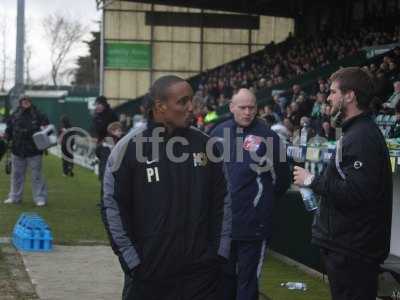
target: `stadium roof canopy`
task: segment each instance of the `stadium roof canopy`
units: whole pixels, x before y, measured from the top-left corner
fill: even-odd
[[[261,15],[283,16],[292,17],[303,14],[300,7],[304,7],[303,0],[124,0],[122,1],[148,3],[166,5],[191,7],[194,8],[208,9],[226,11],[237,12]],[[98,5],[111,2],[113,0],[96,0]],[[307,2],[331,2],[328,0],[307,0]]]

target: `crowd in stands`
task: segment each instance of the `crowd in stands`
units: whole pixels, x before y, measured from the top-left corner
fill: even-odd
[[[330,64],[343,58],[354,55],[364,47],[396,43],[400,42],[400,25],[391,32],[374,31],[369,28],[364,28],[356,32],[348,32],[338,35],[316,37],[305,39],[297,39],[290,37],[284,43],[268,45],[264,51],[251,55],[235,64],[228,64],[203,74],[199,82],[194,99],[194,106],[198,126],[202,128],[205,115],[228,103],[232,96],[241,88],[248,88],[255,93],[260,90],[269,88],[306,73]],[[272,94],[272,101],[259,108],[259,116],[265,119],[271,126],[278,123],[285,126],[288,140],[293,142],[299,131],[303,126],[307,126],[310,131],[310,137],[317,134],[330,140],[335,138],[335,132],[330,123],[330,107],[327,101],[330,84],[329,79],[319,78],[311,89],[304,90],[300,85],[294,84],[290,90]],[[371,109],[376,114],[381,111],[394,113],[400,96],[396,96],[400,87],[399,78],[400,58],[400,48],[396,48],[388,55],[384,56],[382,61],[362,67],[375,78],[377,94]]]

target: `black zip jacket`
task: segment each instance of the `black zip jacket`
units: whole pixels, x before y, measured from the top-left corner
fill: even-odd
[[[313,180],[311,187],[316,193],[322,196],[319,214],[316,214],[313,226],[313,243],[337,252],[369,262],[380,263],[384,261],[390,250],[392,206],[392,176],[388,151],[385,141],[379,129],[368,114],[363,113],[346,121],[343,125],[343,138],[338,141],[339,147],[324,173]]]
[[[123,269],[130,275],[134,269],[134,280],[162,282],[172,278],[177,278],[221,256],[227,258],[230,250],[230,231],[231,223],[230,200],[228,196],[223,172],[222,163],[214,163],[207,159],[206,144],[210,137],[196,129],[190,128],[177,131],[172,136],[160,135],[165,140],[158,143],[159,151],[152,144],[147,142],[141,147],[139,141],[151,136],[153,132],[160,129],[159,125],[150,122],[147,126],[130,132],[114,147],[108,160],[103,182],[102,217],[109,235],[114,252],[118,255]],[[187,154],[187,159],[181,162],[174,162],[167,158],[167,153],[171,149],[177,158]],[[175,143],[169,150],[171,138],[185,139],[188,144]]]
[[[11,146],[11,152],[15,155],[22,157],[32,157],[37,155],[41,155],[43,151],[38,150],[33,140],[33,134],[41,130],[41,126],[44,126],[49,124],[47,116],[40,112],[33,104],[30,108],[25,110],[20,107],[11,115],[7,122],[6,135],[8,140],[12,141]]]

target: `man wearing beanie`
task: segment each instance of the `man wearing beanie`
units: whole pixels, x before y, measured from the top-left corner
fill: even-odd
[[[6,204],[17,204],[21,202],[22,198],[24,182],[27,167],[31,167],[32,189],[33,200],[37,206],[42,206],[46,205],[48,196],[47,193],[47,187],[42,174],[42,159],[43,151],[38,150],[33,140],[33,134],[41,130],[41,127],[49,125],[47,117],[36,108],[32,103],[31,99],[27,97],[22,97],[19,102],[19,106],[15,112],[11,115],[7,122],[6,139],[11,142],[12,162],[11,184],[9,196],[4,202]]]

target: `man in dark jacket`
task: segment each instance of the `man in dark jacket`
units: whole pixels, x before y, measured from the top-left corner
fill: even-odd
[[[108,160],[104,178],[104,195],[102,201],[102,217],[114,251],[118,255],[125,277],[123,299],[138,300],[221,300],[221,262],[228,258],[230,242],[230,202],[223,173],[222,164],[209,160],[207,148],[208,136],[194,128],[189,127],[192,121],[192,102],[193,92],[187,81],[175,76],[164,76],[154,82],[151,88],[147,102],[149,119],[147,125],[130,132],[114,147]]]
[[[216,144],[224,149],[219,150],[224,153],[224,158],[227,182],[232,200],[232,250],[229,263],[226,268],[224,279],[225,300],[258,300],[258,282],[266,249],[270,241],[273,203],[285,193],[290,184],[290,175],[285,156],[286,151],[282,151],[279,136],[267,127],[264,121],[255,118],[257,109],[255,96],[247,89],[241,89],[233,98],[229,108],[233,114],[233,118],[220,124],[210,134],[224,141]]]
[[[11,115],[7,122],[6,135],[6,140],[11,141],[12,163],[11,188],[8,199],[4,201],[5,204],[20,203],[22,200],[24,182],[27,166],[31,167],[32,188],[33,200],[37,206],[44,206],[47,202],[47,187],[42,174],[42,151],[38,150],[33,140],[33,134],[41,130],[41,127],[49,124],[47,117],[33,106],[30,98],[24,97],[19,100],[19,106],[15,112]]]
[[[113,111],[107,101],[107,98],[103,96],[99,96],[96,100],[95,105],[95,113],[93,117],[91,132],[92,130],[92,135],[96,140],[97,145],[95,151],[96,156],[99,162],[99,170],[98,177],[101,183],[103,179],[106,161],[103,160],[100,154],[108,150],[104,148],[103,142],[105,138],[108,135],[107,131],[107,127],[112,123],[118,121],[118,117]],[[101,184],[101,196],[103,188]]]
[[[320,176],[312,174],[297,166],[294,172],[295,184],[302,186],[309,186],[316,194],[321,195],[320,210],[316,215],[312,233],[312,242],[321,247],[321,253],[328,276],[333,300],[348,300],[352,299],[375,300],[377,293],[377,284],[379,265],[387,258],[390,248],[392,205],[392,177],[388,150],[384,139],[379,129],[367,112],[373,93],[373,83],[369,75],[359,68],[355,67],[341,69],[331,76],[330,94],[328,100],[332,107],[332,113],[336,118],[343,119],[342,126],[343,137],[338,140],[336,154],[332,159],[324,173]]]
[[[98,144],[101,144],[103,140],[107,135],[107,129],[108,125],[114,122],[118,121],[118,117],[113,111],[107,101],[107,98],[103,96],[98,96],[95,102],[95,111],[92,122],[92,129],[91,129],[93,137],[97,139]]]

